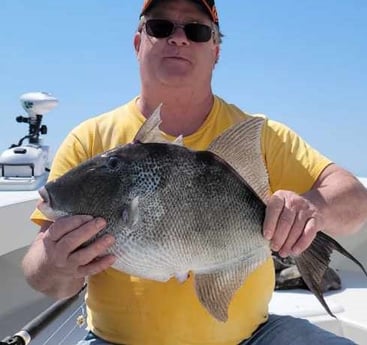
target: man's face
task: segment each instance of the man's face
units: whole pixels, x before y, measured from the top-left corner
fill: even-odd
[[[192,83],[206,83],[210,84],[211,80],[212,71],[219,53],[219,45],[213,41],[213,37],[207,42],[200,43],[189,40],[186,35],[182,27],[177,27],[169,37],[165,38],[156,38],[148,35],[144,24],[142,32],[135,35],[134,43],[140,65],[141,73],[143,82],[159,82],[160,84],[172,87],[179,86],[192,85]],[[166,19],[178,24],[184,24],[196,22],[212,27],[213,25],[209,18],[205,13],[201,12],[195,4],[190,1],[184,0],[166,1],[159,2],[147,15],[145,19]]]

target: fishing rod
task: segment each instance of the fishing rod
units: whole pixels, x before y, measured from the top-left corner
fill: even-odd
[[[50,306],[42,312],[31,321],[21,328],[21,330],[12,336],[9,336],[0,341],[0,345],[28,345],[37,335],[41,331],[47,326],[55,319],[69,306],[76,300],[77,300],[81,292],[86,288],[86,283],[79,292],[75,295],[69,298],[57,301]]]

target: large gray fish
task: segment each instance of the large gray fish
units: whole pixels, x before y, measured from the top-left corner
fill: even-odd
[[[246,150],[246,145],[256,139],[248,135],[249,128],[261,128],[263,119],[259,118],[243,121],[226,131],[215,140],[207,151],[194,151],[181,146],[179,138],[175,144],[165,142],[159,137],[160,109],[157,109],[141,128],[133,143],[121,146],[96,156],[76,167],[54,181],[48,182],[40,192],[43,201],[38,208],[52,220],[65,215],[88,214],[105,218],[108,226],[101,234],[112,233],[117,241],[109,251],[117,256],[114,268],[138,277],[160,281],[166,281],[173,277],[183,281],[192,271],[197,297],[212,316],[223,322],[228,319],[228,307],[234,294],[250,273],[271,257],[269,242],[261,235],[266,206],[267,176],[257,162],[261,162],[260,151]],[[322,278],[328,267],[332,250],[336,250],[353,260],[366,272],[362,265],[335,241],[320,231],[309,249],[295,259],[304,280],[328,312],[332,315],[322,295],[321,286]]]

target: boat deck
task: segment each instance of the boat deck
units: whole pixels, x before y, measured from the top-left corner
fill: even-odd
[[[302,290],[276,291],[273,295],[270,305],[270,312],[282,315],[291,315],[297,317],[305,318],[321,327],[334,333],[351,339],[360,345],[367,345],[367,314],[364,307],[367,300],[367,278],[362,271],[350,271],[342,270],[337,272],[339,273],[342,281],[342,289],[337,291],[329,292],[325,293],[325,299],[336,318],[330,317],[313,294],[308,291]]]

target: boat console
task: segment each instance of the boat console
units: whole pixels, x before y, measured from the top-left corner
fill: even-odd
[[[58,100],[49,94],[44,92],[31,92],[23,94],[19,99],[23,108],[29,116],[20,116],[16,117],[16,121],[20,123],[27,123],[29,127],[28,134],[20,139],[18,143],[12,145],[0,155],[0,191],[17,190],[37,190],[46,182],[49,171],[48,167],[49,153],[49,146],[43,145],[40,136],[47,134],[47,127],[41,123],[44,114],[52,110],[58,104]],[[27,144],[23,144],[25,139],[29,140]]]

